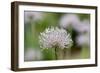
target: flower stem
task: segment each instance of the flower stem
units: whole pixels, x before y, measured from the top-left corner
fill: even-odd
[[[55,48],[55,56],[56,60],[62,60],[63,58],[63,49],[56,47]]]
[[[57,46],[55,49],[55,59],[57,60],[58,59],[57,54]]]

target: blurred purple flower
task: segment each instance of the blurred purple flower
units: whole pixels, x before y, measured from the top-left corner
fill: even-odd
[[[77,25],[78,24],[80,23],[80,20],[77,14],[65,14],[61,17],[60,22],[60,27],[62,27],[66,29],[70,26],[73,28],[75,28]]]
[[[28,61],[41,60],[42,58],[42,54],[40,50],[31,48],[28,48],[25,52],[24,60],[27,61]]]
[[[83,21],[79,23],[81,24],[77,24],[75,28],[76,31],[80,33],[90,33],[90,25],[89,20],[83,20]]]
[[[82,34],[78,36],[77,35],[76,41],[79,46],[89,46],[90,42],[89,35]]]

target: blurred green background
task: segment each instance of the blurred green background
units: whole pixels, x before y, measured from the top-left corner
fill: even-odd
[[[33,61],[48,60],[55,60],[55,58],[54,54],[53,49],[48,49],[42,50],[40,47],[39,42],[39,38],[38,38],[40,34],[40,32],[42,32],[47,28],[51,26],[57,27],[61,27],[59,26],[59,22],[61,18],[64,14],[70,14],[68,13],[63,13],[47,12],[39,12],[29,11],[25,11],[24,14],[24,50],[25,48],[24,53],[24,61]],[[78,46],[76,42],[75,41],[75,36],[79,33],[74,31],[69,31],[69,33],[71,33],[72,38],[74,42],[74,44],[71,49],[71,54],[70,58],[67,59],[85,59],[90,58],[90,50],[89,46],[87,47],[88,46],[83,47],[85,46]],[[88,14],[76,14],[79,18],[81,20],[87,19],[90,20],[90,15]]]

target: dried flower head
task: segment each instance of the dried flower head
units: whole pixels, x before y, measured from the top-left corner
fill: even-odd
[[[52,28],[47,28],[44,32],[40,33],[39,39],[40,47],[45,49],[48,48],[53,48],[57,47],[62,49],[66,48],[70,48],[72,45],[72,40],[70,34],[67,33],[67,31],[61,28],[55,27],[50,27]]]

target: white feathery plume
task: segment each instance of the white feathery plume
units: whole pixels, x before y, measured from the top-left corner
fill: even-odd
[[[61,28],[55,27],[50,27],[52,28],[47,28],[44,32],[40,33],[39,39],[40,47],[45,49],[48,48],[53,48],[58,47],[62,49],[66,48],[70,48],[72,45],[72,41],[71,37],[69,33],[67,33],[67,31]]]

